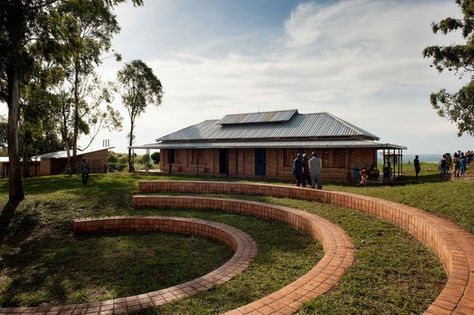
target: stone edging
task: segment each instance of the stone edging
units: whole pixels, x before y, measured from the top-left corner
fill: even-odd
[[[291,314],[295,312],[306,302],[332,289],[338,282],[340,278],[352,264],[354,259],[354,247],[349,237],[341,228],[325,219],[307,212],[287,207],[251,201],[204,197],[188,196],[137,195],[132,198],[134,208],[152,207],[202,209],[217,209],[242,214],[250,215],[266,219],[272,219],[284,222],[319,240],[325,252],[324,256],[309,272],[283,288],[258,300],[231,311],[227,314],[246,314],[250,313],[267,314],[273,313],[284,314]]]
[[[177,299],[188,297],[207,290],[214,286],[228,281],[245,270],[257,254],[257,244],[249,235],[235,228],[225,224],[190,218],[166,217],[150,216],[152,217],[111,217],[78,219],[73,222],[73,229],[76,234],[115,232],[135,232],[156,231],[203,236],[221,242],[230,247],[236,252],[225,264],[205,275],[178,285],[152,292],[100,302],[47,307],[28,307],[0,308],[0,314],[115,314],[121,314],[161,305]]]
[[[301,199],[334,204],[368,213],[395,223],[413,235],[436,253],[443,265],[448,275],[448,281],[440,294],[424,314],[474,314],[474,235],[464,230],[449,220],[442,218],[419,209],[382,199],[341,192],[327,191],[267,184],[237,183],[202,181],[148,181],[139,183],[139,192],[148,192],[227,193],[261,195],[286,198]]]

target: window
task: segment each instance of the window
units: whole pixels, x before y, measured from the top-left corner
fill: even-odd
[[[334,149],[333,152],[333,167],[338,168],[345,168],[346,153],[345,149]]]

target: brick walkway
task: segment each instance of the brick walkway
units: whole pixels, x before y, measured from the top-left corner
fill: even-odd
[[[228,281],[245,270],[250,264],[257,252],[257,245],[249,235],[235,228],[225,224],[197,219],[153,216],[154,217],[114,217],[82,219],[73,221],[73,229],[76,234],[93,233],[133,232],[156,231],[204,236],[223,243],[235,250],[233,257],[220,267],[205,275],[190,281],[171,287],[153,292],[100,302],[48,307],[34,307],[0,308],[0,314],[115,314],[121,314],[165,304],[174,300],[191,296],[200,292],[205,291],[216,285],[224,283]]]
[[[448,274],[448,281],[441,293],[424,314],[474,314],[474,235],[462,229],[451,221],[412,207],[376,198],[341,192],[324,191],[307,188],[261,184],[199,181],[150,181],[139,183],[139,192],[148,192],[217,193],[247,194],[299,199],[336,204],[341,206],[358,210],[391,221],[406,230],[434,251],[438,256]]]
[[[340,278],[352,264],[354,259],[354,247],[349,237],[341,228],[325,219],[307,212],[291,208],[263,203],[242,200],[189,196],[138,195],[133,197],[133,204],[135,208],[157,207],[166,208],[211,209],[218,209],[235,213],[250,215],[266,219],[272,219],[284,222],[319,240],[323,247],[325,255],[309,272],[285,287],[256,301],[229,312],[229,314],[246,314],[250,313],[261,314],[277,313],[282,314],[291,314],[295,312],[306,302],[332,289],[338,282]]]

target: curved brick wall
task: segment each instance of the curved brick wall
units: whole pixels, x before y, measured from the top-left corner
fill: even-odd
[[[424,314],[474,314],[474,235],[462,229],[455,224],[448,220],[412,207],[376,198],[341,192],[326,191],[295,187],[263,184],[198,181],[148,181],[139,183],[139,192],[148,192],[227,193],[261,195],[288,198],[302,199],[333,204],[362,211],[378,217],[386,219],[402,227],[433,250],[439,257],[448,275],[448,281],[441,293]]]
[[[135,208],[148,207],[177,208],[204,209],[218,209],[235,213],[250,215],[262,218],[278,220],[289,224],[320,241],[325,253],[324,257],[307,273],[295,281],[283,288],[254,302],[229,312],[235,314],[245,314],[249,313],[268,314],[272,313],[285,314],[291,314],[298,310],[304,302],[308,301],[328,291],[336,285],[340,278],[352,264],[354,259],[354,247],[349,237],[340,227],[316,215],[303,211],[291,208],[263,203],[240,200],[190,196],[145,196],[133,196],[133,204]]]
[[[191,296],[200,292],[205,291],[214,286],[228,281],[246,269],[250,264],[257,252],[257,245],[249,235],[235,228],[225,224],[197,219],[185,218],[151,216],[153,217],[114,217],[82,219],[73,221],[73,229],[76,234],[118,232],[133,232],[154,231],[169,232],[202,236],[221,242],[234,249],[236,253],[226,263],[208,274],[184,283],[164,289],[139,295],[98,302],[47,307],[30,307],[0,308],[0,314],[115,314],[127,313],[164,304],[177,299]]]

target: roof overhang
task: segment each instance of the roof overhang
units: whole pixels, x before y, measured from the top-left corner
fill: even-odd
[[[149,144],[138,146],[132,146],[131,149],[208,149],[225,148],[229,149],[242,148],[315,148],[364,148],[387,149],[399,149],[406,150],[407,147],[399,145],[368,140],[348,140],[344,141],[284,141],[246,142],[187,142],[183,143],[163,142]]]

